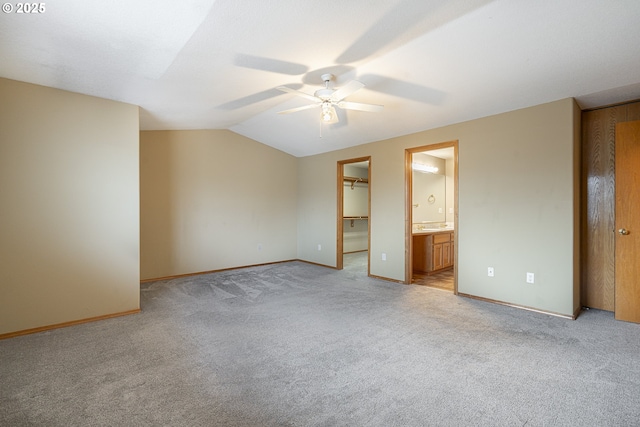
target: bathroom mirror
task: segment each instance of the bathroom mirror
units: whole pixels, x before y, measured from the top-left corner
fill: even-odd
[[[413,224],[435,224],[440,225],[452,220],[447,214],[448,210],[453,207],[452,186],[449,192],[446,184],[453,185],[447,174],[447,159],[450,153],[442,149],[415,153],[412,154],[412,202],[413,206],[412,217]]]
[[[412,197],[413,207],[413,223],[442,223],[446,222],[446,178],[444,174],[420,172],[413,170],[413,193]]]

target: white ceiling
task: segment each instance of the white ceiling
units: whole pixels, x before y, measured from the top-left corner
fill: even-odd
[[[431,150],[427,150],[423,152],[419,153],[413,153],[416,154],[425,154],[432,157],[436,157],[444,160],[453,159],[454,157],[454,148],[452,147],[447,147],[449,148],[444,148]]]
[[[140,129],[228,129],[299,157],[325,152],[574,96],[586,108],[640,98],[640,1],[630,0],[265,0],[59,0],[47,2],[44,14],[0,13],[0,76],[140,105]],[[304,105],[309,101],[274,89],[283,84],[312,94],[322,83],[320,75],[328,71],[336,75],[336,87],[356,78],[368,86],[347,98],[351,101],[385,105],[382,113],[343,111],[340,123],[320,126],[319,110],[312,109],[282,116],[277,111]]]

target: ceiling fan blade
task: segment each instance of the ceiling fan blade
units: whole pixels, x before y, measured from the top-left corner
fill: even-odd
[[[352,80],[344,86],[338,89],[332,94],[331,99],[334,102],[338,102],[365,86],[362,82],[356,80]]]
[[[320,106],[319,102],[314,104],[311,104],[286,110],[284,110],[277,113],[280,114],[287,114],[296,112],[308,109],[314,108]]]
[[[246,68],[283,74],[292,75],[300,75],[304,74],[308,71],[308,67],[304,65],[275,59],[239,53],[234,59],[234,64]]]
[[[312,95],[284,86],[280,86],[276,88],[281,91],[291,93],[309,100],[316,102],[320,101],[319,100],[318,98]]]
[[[336,104],[339,108],[354,110],[370,112],[378,112],[382,111],[384,107],[382,105],[368,104],[352,102],[342,101]]]

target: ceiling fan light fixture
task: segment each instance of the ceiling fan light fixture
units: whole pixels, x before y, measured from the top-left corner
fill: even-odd
[[[323,102],[322,107],[322,120],[326,122],[330,122],[333,118],[333,115],[331,109],[331,104],[327,102]]]
[[[326,101],[330,100],[332,95],[334,91],[330,89],[326,88],[324,89],[320,89],[314,92],[314,96],[325,101]]]

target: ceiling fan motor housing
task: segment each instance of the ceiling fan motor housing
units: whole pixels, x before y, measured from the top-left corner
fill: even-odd
[[[326,88],[322,89],[320,89],[316,91],[315,90],[314,96],[315,96],[323,100],[329,100],[334,92],[334,90]]]
[[[325,88],[315,91],[314,96],[318,97],[324,101],[330,100],[331,97],[335,90],[329,89],[329,82],[334,78],[333,74],[328,73],[320,75],[325,84]]]
[[[333,74],[328,73],[326,74],[322,74],[321,77],[323,81],[323,83],[324,81],[326,86],[333,78],[334,77]]]

